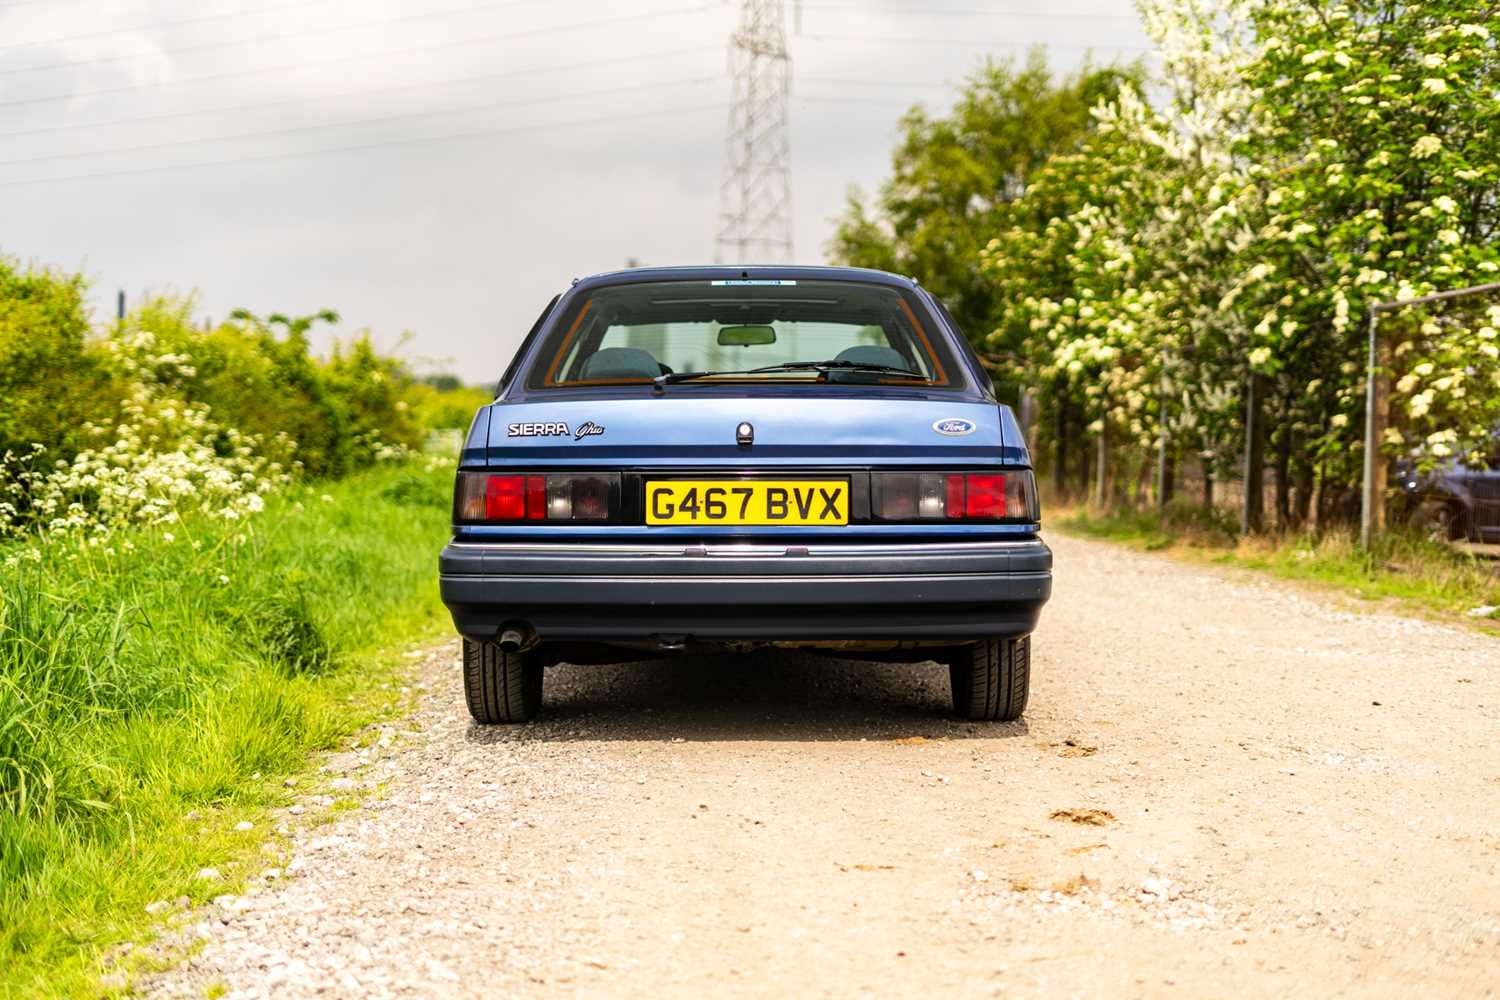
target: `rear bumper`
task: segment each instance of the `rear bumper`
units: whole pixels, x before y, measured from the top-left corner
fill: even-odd
[[[667,636],[699,640],[953,641],[1030,634],[1051,591],[1051,553],[1040,540],[960,543],[801,545],[634,545],[450,543],[440,556],[440,590],[460,633],[476,638],[492,638],[502,626],[527,623],[545,641],[655,641]]]

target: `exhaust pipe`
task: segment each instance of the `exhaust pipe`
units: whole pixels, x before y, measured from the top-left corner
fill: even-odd
[[[537,640],[536,632],[526,623],[517,623],[503,628],[500,632],[497,641],[501,651],[507,654],[515,654],[535,644]]]

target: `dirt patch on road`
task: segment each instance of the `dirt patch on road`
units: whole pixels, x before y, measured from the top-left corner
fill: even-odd
[[[1106,826],[1114,822],[1115,818],[1113,813],[1102,809],[1061,809],[1051,812],[1049,819],[1081,825],[1096,826]]]

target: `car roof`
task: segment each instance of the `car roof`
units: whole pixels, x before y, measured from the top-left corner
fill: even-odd
[[[787,279],[841,281],[855,281],[914,289],[918,283],[911,278],[875,269],[833,266],[779,265],[758,265],[736,266],[711,265],[699,266],[642,267],[599,273],[575,280],[573,289],[581,290],[612,285],[669,281],[714,280],[760,280]]]

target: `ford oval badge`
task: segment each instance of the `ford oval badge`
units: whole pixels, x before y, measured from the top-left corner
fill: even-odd
[[[960,436],[972,433],[978,428],[973,421],[962,418],[944,418],[934,422],[932,426],[935,432],[948,436]]]

